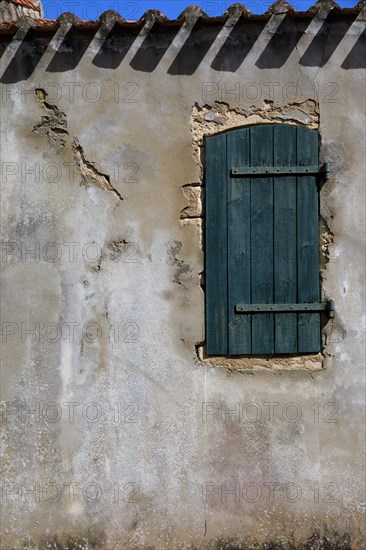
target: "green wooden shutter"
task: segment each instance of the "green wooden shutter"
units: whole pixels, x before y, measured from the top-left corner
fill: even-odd
[[[258,125],[206,138],[206,214],[205,237],[206,315],[206,350],[209,355],[251,355],[319,352],[321,346],[318,226],[319,211],[317,177],[319,140],[317,131],[286,125]],[[312,304],[311,312],[303,311],[303,304]],[[239,313],[236,307],[242,304],[244,313]],[[254,311],[250,306],[259,305]]]
[[[227,337],[227,315],[228,311],[227,304],[228,289],[227,284],[227,261],[228,257],[227,238],[227,186],[226,134],[210,137],[206,144],[206,224],[205,282],[206,288],[206,352],[213,355],[224,355],[228,354]]]

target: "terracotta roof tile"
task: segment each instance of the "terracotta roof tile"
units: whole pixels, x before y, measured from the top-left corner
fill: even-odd
[[[264,14],[257,14],[250,12],[244,5],[237,3],[232,5],[220,16],[209,16],[198,6],[188,6],[176,19],[170,20],[158,10],[147,10],[140,19],[135,21],[128,21],[115,11],[111,10],[105,12],[95,21],[85,21],[71,13],[64,13],[54,20],[49,20],[40,18],[22,17],[15,21],[0,24],[0,34],[14,34],[19,27],[30,26],[39,31],[54,31],[61,27],[67,27],[71,24],[74,27],[82,29],[97,29],[105,25],[110,26],[114,24],[122,27],[143,28],[147,22],[165,26],[181,26],[186,22],[200,20],[207,25],[226,22],[231,17],[239,17],[245,20],[268,20],[274,14],[287,13],[291,18],[314,17],[325,18],[330,11],[336,18],[342,18],[362,13],[361,21],[365,21],[366,15],[366,0],[360,0],[357,5],[352,8],[342,8],[332,0],[319,0],[305,12],[297,11],[284,0],[277,0]],[[21,4],[33,4],[28,0],[11,0]]]
[[[14,4],[20,5],[26,8],[39,12],[41,12],[41,9],[39,5],[38,6],[33,2],[29,0],[5,0],[7,1]]]

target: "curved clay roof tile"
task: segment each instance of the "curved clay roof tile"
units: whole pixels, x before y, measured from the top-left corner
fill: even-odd
[[[122,27],[141,28],[146,24],[157,23],[164,26],[181,26],[186,23],[191,24],[199,20],[204,24],[224,22],[230,19],[242,18],[247,20],[256,19],[268,20],[273,15],[287,13],[291,18],[304,17],[310,17],[325,18],[331,10],[338,17],[347,17],[351,14],[358,16],[360,20],[365,21],[366,15],[366,0],[361,0],[352,8],[342,8],[333,0],[319,0],[305,12],[297,11],[285,0],[276,0],[264,14],[251,13],[242,3],[233,3],[222,15],[210,16],[197,6],[189,6],[175,19],[168,19],[164,14],[157,10],[147,10],[139,20],[127,21],[117,12],[112,10],[106,11],[95,21],[83,21],[73,13],[64,13],[54,20],[43,20],[42,6],[40,0],[0,0],[0,34],[14,34],[20,25],[31,26],[40,30],[54,30],[60,27],[66,27],[70,24],[77,28],[97,29],[102,26],[107,27],[116,24]],[[28,6],[32,5],[32,9]]]
[[[40,0],[0,0],[0,23],[6,23],[19,21],[18,20],[23,17],[30,17],[34,19],[39,19],[43,17],[42,5]]]
[[[41,12],[41,4],[39,0],[32,0],[34,1],[28,0],[4,0],[10,3],[16,4],[35,11]]]

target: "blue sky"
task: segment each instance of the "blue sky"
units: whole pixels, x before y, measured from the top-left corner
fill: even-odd
[[[46,18],[54,18],[63,12],[72,12],[84,19],[95,19],[106,10],[113,9],[117,11],[127,19],[130,20],[139,19],[146,10],[153,8],[161,11],[170,18],[175,18],[189,5],[199,5],[210,15],[220,15],[236,0],[228,1],[220,0],[212,1],[206,0],[202,1],[198,0],[194,1],[174,0],[142,0],[138,1],[132,0],[74,0],[43,0],[43,4]],[[247,2],[241,2],[245,5],[254,13],[260,13],[265,12],[272,3],[271,1],[260,1],[250,0]],[[316,1],[303,1],[295,0],[291,3],[298,11],[306,11]],[[339,5],[343,7],[352,7],[357,4],[357,1],[343,0],[339,0]]]

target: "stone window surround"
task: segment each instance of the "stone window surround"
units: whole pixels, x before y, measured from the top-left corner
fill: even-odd
[[[190,123],[193,142],[193,154],[194,160],[199,167],[200,181],[186,184],[181,188],[189,204],[181,211],[180,220],[183,225],[194,225],[198,231],[200,250],[204,256],[203,213],[204,174],[205,153],[204,137],[251,125],[265,123],[285,123],[319,130],[319,106],[314,100],[309,99],[301,103],[293,103],[280,107],[274,107],[273,101],[264,101],[261,107],[253,107],[247,111],[241,108],[231,109],[227,103],[216,102],[212,105],[200,106],[196,104],[192,110]],[[318,371],[330,366],[331,356],[326,348],[333,326],[334,320],[329,320],[322,331],[324,346],[322,352],[317,354],[262,356],[206,356],[204,342],[196,343],[196,351],[199,362],[204,365],[247,371],[259,370],[278,371]],[[321,265],[321,275],[325,268],[328,249],[333,237],[324,219],[321,217],[321,225],[320,244],[322,252]],[[202,273],[201,282],[201,288],[204,293],[204,273]]]

